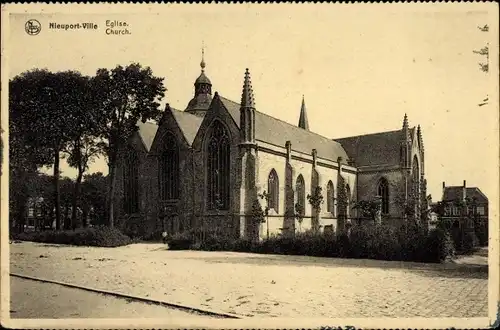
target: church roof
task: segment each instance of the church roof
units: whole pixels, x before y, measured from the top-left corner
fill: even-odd
[[[211,86],[211,82],[210,79],[206,76],[204,72],[203,71],[197,79],[196,78],[195,85],[200,84],[210,84]]]
[[[189,145],[191,145],[203,120],[203,117],[197,116],[193,114],[183,111],[177,110],[171,107],[172,113],[178,124],[180,129],[181,130]]]
[[[463,196],[463,186],[449,186],[445,188],[443,194],[443,201],[462,200]],[[476,197],[477,202],[482,203],[487,203],[488,201],[487,197],[481,192],[479,188],[475,187],[466,187],[466,197],[471,199]]]
[[[158,128],[158,125],[150,122],[143,123],[140,120],[137,124],[138,128],[139,128],[138,132],[148,152],[150,149],[152,144]]]
[[[392,131],[357,136],[335,139],[338,142],[343,146],[350,158],[354,160],[356,166],[396,165],[400,164],[400,145],[402,137],[402,130],[398,130]],[[415,128],[410,128],[410,136],[413,137]]]
[[[311,155],[312,149],[316,149],[318,157],[334,161],[339,157],[343,158],[343,163],[347,163],[348,156],[345,150],[338,142],[309,131],[303,129],[258,111],[255,111],[255,139],[279,146],[284,146],[286,141],[290,141],[293,150]],[[220,96],[220,99],[232,117],[238,128],[240,124],[240,104]]]

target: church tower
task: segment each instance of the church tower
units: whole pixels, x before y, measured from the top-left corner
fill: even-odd
[[[304,97],[303,95],[299,120],[298,127],[303,128],[301,129],[309,130],[308,118],[307,117],[305,102]]]
[[[202,47],[202,59],[200,65],[201,69],[201,73],[194,83],[195,91],[194,97],[190,101],[185,111],[199,116],[204,116],[210,105],[212,100],[212,84],[209,78],[205,74],[205,70],[206,64],[204,60],[204,50]]]

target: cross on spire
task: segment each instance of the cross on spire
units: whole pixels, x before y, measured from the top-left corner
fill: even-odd
[[[202,59],[200,64],[201,68],[201,70],[203,73],[206,66],[206,64],[204,60],[204,40],[202,43]]]

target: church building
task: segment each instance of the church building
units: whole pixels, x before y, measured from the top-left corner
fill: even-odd
[[[426,199],[424,169],[424,148],[420,127],[410,127],[406,114],[401,127],[392,131],[335,139],[327,138],[309,130],[305,100],[297,110],[301,112],[296,126],[268,115],[255,102],[249,69],[244,74],[241,100],[237,102],[213,91],[213,85],[205,73],[205,61],[201,61],[201,73],[194,83],[194,95],[183,111],[167,106],[159,123],[138,123],[139,129],[131,138],[127,148],[122,151],[118,163],[115,208],[122,223],[135,218],[144,232],[167,230],[170,234],[194,228],[219,229],[231,235],[250,238],[265,237],[269,234],[285,234],[308,230],[342,231],[346,223],[360,218],[353,206],[355,202],[379,200],[382,221],[402,221],[405,207],[412,205],[418,215]],[[256,224],[252,217],[255,200],[269,210],[266,223]],[[320,186],[323,202],[319,210],[312,207],[307,196],[315,193]],[[267,200],[258,197],[267,193]]]

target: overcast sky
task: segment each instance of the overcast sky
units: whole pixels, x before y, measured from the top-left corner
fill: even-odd
[[[327,137],[336,138],[402,128],[403,115],[407,113],[411,126],[421,125],[425,148],[425,168],[429,191],[435,201],[440,199],[442,180],[451,185],[461,185],[464,178],[469,186],[478,186],[493,201],[498,200],[498,75],[481,72],[478,63],[483,59],[472,52],[490,42],[494,54],[498,54],[498,19],[495,6],[472,7],[468,4],[451,6],[407,5],[295,5],[171,5],[142,10],[141,14],[89,15],[71,14],[11,15],[9,62],[11,77],[31,68],[46,68],[53,71],[76,70],[92,76],[98,68],[110,68],[135,62],[151,67],[155,75],[164,77],[168,91],[165,99],[172,107],[184,110],[193,93],[193,82],[200,73],[201,45],[205,43],[206,73],[213,83],[213,91],[239,102],[245,67],[250,69],[258,110],[297,125],[302,96],[305,95],[310,129]],[[89,22],[98,24],[98,30],[60,31],[48,29],[48,22],[60,23]],[[131,34],[124,36],[110,36],[105,33],[105,20],[120,20],[128,23]],[[40,21],[43,30],[36,37],[25,33],[25,21],[33,18]],[[107,172],[105,161],[97,160],[90,170]],[[63,165],[64,175],[73,176],[76,172]],[[489,105],[477,107],[488,94],[490,100]],[[477,26],[490,25],[489,33],[481,32]]]

